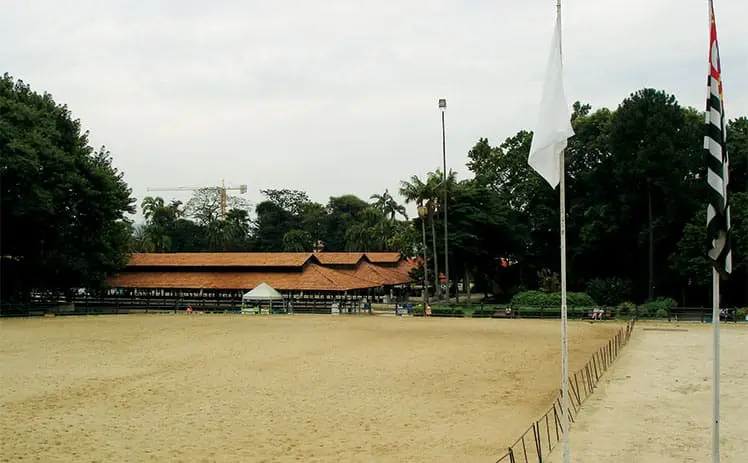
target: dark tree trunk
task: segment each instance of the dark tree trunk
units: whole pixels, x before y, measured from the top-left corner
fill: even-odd
[[[655,295],[654,270],[654,240],[653,217],[653,211],[652,198],[651,185],[648,185],[647,191],[648,203],[648,225],[649,241],[648,264],[648,271],[649,275],[648,282],[648,299],[653,300]]]
[[[424,310],[429,301],[428,280],[428,265],[427,254],[428,250],[426,238],[425,223],[425,217],[422,217],[421,220],[422,227],[423,249],[423,255],[424,259],[423,263],[424,275],[424,283],[423,287],[424,295]]]
[[[437,246],[437,240],[435,228],[433,213],[430,216],[430,224],[432,232],[433,257],[434,263],[434,270],[435,290],[435,294],[436,300],[441,300],[441,291],[439,274],[438,269]]]

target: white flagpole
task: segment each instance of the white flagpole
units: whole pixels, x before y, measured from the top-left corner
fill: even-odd
[[[570,137],[574,135],[563,87],[563,76],[561,33],[561,0],[556,0],[556,22],[548,60],[545,79],[537,123],[534,131],[527,163],[555,189],[559,185],[560,217],[561,285],[561,346],[562,380],[561,405],[564,463],[569,463],[569,430],[568,363],[567,314],[566,215],[565,164],[564,150]]]
[[[568,411],[569,407],[568,400],[568,348],[567,325],[567,294],[566,249],[565,196],[564,164],[565,153],[561,150],[560,163],[560,229],[561,251],[561,326],[562,348],[562,417],[564,442],[563,443],[563,459],[564,463],[569,463],[569,422]]]
[[[563,442],[563,463],[569,463],[570,453],[569,445],[568,386],[568,347],[567,324],[567,276],[566,253],[566,210],[565,173],[565,150],[561,150],[560,154],[559,171],[560,215],[560,240],[561,262],[561,308],[562,380],[562,404]],[[557,0],[557,18],[559,30],[559,52],[563,55],[561,24],[561,0]]]
[[[720,287],[719,274],[717,270],[713,268],[713,312],[712,316],[713,332],[713,419],[712,442],[712,459],[713,463],[720,463],[719,423],[720,417],[720,316]]]

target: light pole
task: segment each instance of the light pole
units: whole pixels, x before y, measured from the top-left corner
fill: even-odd
[[[447,174],[446,155],[445,132],[445,113],[447,105],[446,99],[439,99],[438,104],[441,111],[442,135],[443,161],[443,181],[444,197],[443,201],[444,215],[444,241],[445,263],[446,293],[446,300],[449,304],[450,294],[449,263],[448,254],[448,234],[447,211],[447,186]]]

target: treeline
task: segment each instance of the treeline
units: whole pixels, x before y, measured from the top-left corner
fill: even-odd
[[[550,292],[559,288],[559,195],[526,165],[532,134],[523,130],[495,146],[480,138],[468,154],[471,179],[458,179],[451,170],[445,183],[438,169],[421,178],[412,175],[401,183],[398,193],[420,213],[411,218],[388,190],[363,199],[350,194],[331,198],[324,204],[311,201],[305,192],[292,189],[262,190],[264,200],[251,209],[240,198],[230,197],[227,214],[222,214],[219,190],[198,190],[186,204],[149,196],[137,202],[104,148],[93,151],[77,120],[73,120],[67,108],[6,75],[0,81],[0,171],[2,178],[2,298],[27,298],[31,288],[64,291],[72,287],[96,287],[109,274],[122,267],[131,252],[263,251],[310,251],[322,245],[325,251],[397,251],[409,258],[426,255],[432,292],[442,291],[439,276],[444,273],[443,194],[447,188],[450,292],[454,295],[458,283],[507,301],[519,291],[539,288]],[[680,106],[673,95],[647,88],[629,96],[615,110],[575,103],[572,119],[576,134],[567,148],[567,205],[569,290],[588,292],[603,304],[671,297],[686,305],[709,305],[710,264],[705,256],[706,242],[705,220],[707,199],[702,111]],[[730,120],[727,131],[731,168],[730,194],[734,250],[733,275],[723,285],[726,304],[748,305],[748,172],[748,117]],[[146,223],[135,225],[126,218],[140,207]],[[414,276],[422,279],[422,266]]]
[[[575,103],[572,119],[576,136],[571,139],[567,151],[567,252],[570,290],[587,291],[597,296],[599,303],[615,304],[626,300],[643,301],[667,295],[686,305],[710,305],[711,266],[706,257],[706,159],[703,147],[704,123],[703,112],[680,106],[673,95],[651,89],[644,89],[629,96],[614,110],[604,108],[593,111],[589,105]],[[540,285],[556,286],[559,263],[559,215],[558,192],[552,190],[526,165],[532,133],[521,131],[498,146],[492,146],[483,138],[470,150],[468,166],[476,178],[470,182],[492,191],[500,207],[490,214],[511,217],[515,235],[497,235],[495,239],[514,244],[506,253],[519,262],[513,277],[519,287],[530,289]],[[746,192],[748,155],[748,118],[740,117],[729,122],[727,147],[731,164],[730,198],[732,215],[733,274],[723,285],[725,303],[748,305],[748,196]],[[511,278],[499,279],[505,285]]]
[[[220,192],[216,189],[197,190],[185,206],[179,200],[166,203],[162,197],[145,197],[141,204],[142,212],[147,222],[142,226],[134,227],[132,250],[136,252],[263,251],[311,252],[315,247],[329,251],[375,251],[396,250],[407,256],[414,255],[417,251],[413,228],[402,205],[398,204],[388,192],[372,195],[368,202],[354,195],[331,197],[326,205],[311,201],[306,193],[298,190],[282,189],[260,190],[265,199],[256,206],[251,220],[248,206],[241,198],[229,197],[229,210],[223,216],[219,206]]]

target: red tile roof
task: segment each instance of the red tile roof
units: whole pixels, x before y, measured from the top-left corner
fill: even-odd
[[[363,252],[320,252],[314,254],[314,255],[322,265],[355,265],[363,258],[364,254]]]
[[[172,267],[191,266],[218,266],[271,267],[300,267],[310,259],[311,253],[271,252],[222,252],[218,253],[201,252],[197,253],[136,253],[132,255],[128,265],[133,267],[144,266]]]
[[[401,260],[401,256],[399,252],[366,252],[365,255],[371,262],[376,263],[396,263]]]
[[[364,253],[356,252],[288,253],[282,252],[252,253],[137,253],[132,255],[127,268],[107,281],[111,287],[134,288],[251,289],[262,281],[279,290],[338,291],[371,288],[387,285],[407,284],[411,281],[409,274],[412,264],[400,259],[399,253],[393,252]],[[227,272],[209,270],[208,267],[243,267],[242,271]],[[271,267],[292,267],[294,270],[272,271]],[[145,271],[145,267],[160,267],[160,271]],[[383,265],[396,263],[396,266],[383,266],[371,262],[377,262]],[[328,267],[341,265],[348,267],[341,269]],[[195,267],[205,267],[204,271],[196,271]]]
[[[411,279],[407,272],[403,272],[397,268],[389,268],[381,267],[363,260],[355,269],[342,269],[337,271],[348,274],[377,284],[377,286],[388,285],[396,285],[410,283]]]
[[[107,282],[110,287],[121,288],[166,288],[244,290],[252,289],[263,281],[277,290],[290,291],[343,291],[379,287],[378,283],[366,280],[312,263],[309,263],[301,272],[190,272],[175,271],[159,272],[123,272],[112,277]]]

